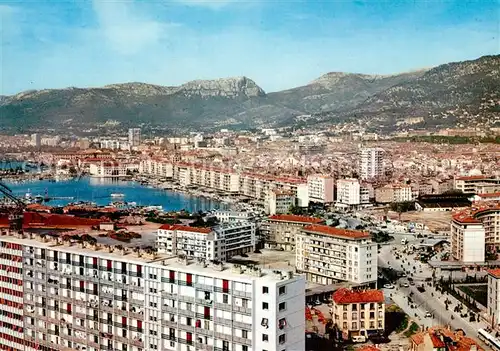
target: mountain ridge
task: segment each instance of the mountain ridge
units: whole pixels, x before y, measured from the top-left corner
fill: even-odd
[[[428,69],[423,69],[389,75],[375,75],[339,72],[328,72],[305,85],[277,92],[266,93],[256,82],[245,76],[221,78],[210,80],[193,80],[177,86],[167,86],[136,82],[111,84],[101,87],[30,90],[13,95],[0,97],[0,128],[9,128],[15,126],[22,129],[39,126],[57,126],[63,124],[73,126],[86,126],[112,119],[130,125],[145,123],[160,125],[166,124],[180,127],[211,128],[227,125],[238,125],[251,127],[281,125],[293,122],[295,117],[307,114],[319,115],[320,122],[333,122],[355,115],[361,118],[370,118],[392,124],[396,115],[400,117],[418,114],[432,115],[452,106],[466,106],[471,110],[478,110],[481,98],[490,96],[499,84],[500,55],[489,55],[473,60],[445,64]]]

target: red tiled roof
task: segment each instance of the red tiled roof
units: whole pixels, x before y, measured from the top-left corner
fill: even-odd
[[[310,223],[321,223],[324,221],[321,219],[312,217],[296,215],[282,214],[278,214],[280,215],[274,215],[267,217],[272,220],[279,221],[294,222],[307,224]]]
[[[331,295],[335,303],[340,304],[363,303],[367,303],[384,302],[384,296],[383,291],[379,290],[372,290],[356,291],[350,290],[346,288],[341,288],[336,291]]]
[[[71,229],[86,227],[98,226],[104,220],[98,219],[94,219],[82,218],[68,215],[56,214],[50,214],[34,212],[25,212],[23,219],[23,228],[48,228]]]
[[[367,345],[362,347],[358,349],[356,350],[358,351],[381,351],[380,349],[374,346],[370,345]]]
[[[182,225],[177,224],[175,225],[164,224],[158,229],[169,230],[175,230],[191,232],[199,233],[208,234],[212,232],[212,228],[207,228],[193,227]]]
[[[497,269],[491,269],[487,270],[488,273],[496,278],[500,278],[500,268],[495,268]]]
[[[434,334],[430,334],[430,337],[434,348],[444,348],[446,345],[438,336]]]
[[[304,230],[310,231],[318,233],[325,234],[329,235],[355,239],[369,238],[372,236],[367,232],[359,231],[343,229],[332,227],[325,225],[309,225],[305,227],[304,226]]]

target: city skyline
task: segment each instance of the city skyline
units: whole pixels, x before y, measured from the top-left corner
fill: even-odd
[[[70,86],[87,87],[135,81],[164,85],[178,85],[194,79],[211,79],[234,76],[248,76],[268,92],[304,85],[330,71],[376,74],[389,74],[424,68],[500,52],[498,37],[499,18],[496,1],[468,2],[449,1],[441,2],[406,1],[377,3],[362,1],[329,2],[205,1],[169,1],[149,3],[96,1],[89,2],[69,2],[54,4],[47,1],[15,2],[0,6],[2,25],[1,85],[0,94],[8,95],[31,89],[62,88]]]

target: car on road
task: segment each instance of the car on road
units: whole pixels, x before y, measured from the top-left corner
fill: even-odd
[[[384,284],[384,285],[383,287],[387,289],[394,289],[395,287],[394,285],[390,284]]]
[[[418,288],[417,286],[417,290],[422,293],[426,291],[424,287],[423,286],[419,286]]]
[[[415,285],[414,281],[410,281],[409,284],[409,285],[414,286]]]
[[[428,311],[426,311],[425,316],[425,317],[430,318],[432,317],[432,314]]]
[[[313,302],[313,305],[318,306],[322,304],[323,303],[319,300],[317,300]]]
[[[400,286],[407,288],[410,286],[408,283],[404,283]]]

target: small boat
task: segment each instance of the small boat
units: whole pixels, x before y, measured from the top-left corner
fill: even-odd
[[[110,196],[114,198],[119,198],[124,197],[126,196],[122,193],[112,193]]]

